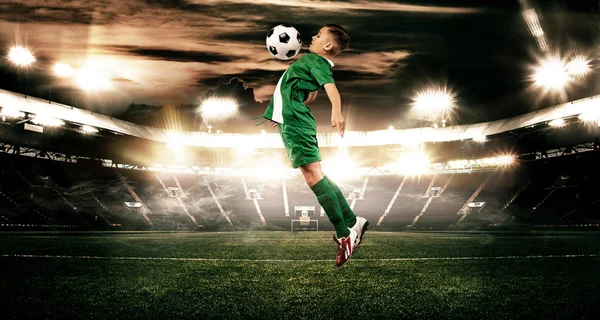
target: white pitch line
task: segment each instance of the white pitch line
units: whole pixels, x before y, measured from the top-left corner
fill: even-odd
[[[77,256],[55,255],[10,254],[2,254],[1,257],[18,258],[42,258],[65,259],[94,259],[117,260],[147,260],[170,261],[189,261],[212,262],[283,262],[287,263],[294,262],[330,262],[334,259],[311,259],[307,260],[295,259],[252,259],[230,258],[189,258],[167,257],[128,257],[94,256]],[[486,260],[519,259],[538,259],[561,258],[582,258],[597,257],[600,255],[594,254],[568,254],[564,255],[538,255],[516,256],[483,256],[461,257],[424,257],[402,258],[352,259],[352,261],[361,262],[383,262],[406,261],[437,261],[460,260]]]

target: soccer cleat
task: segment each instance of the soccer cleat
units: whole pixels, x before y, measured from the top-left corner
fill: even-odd
[[[339,239],[334,235],[333,236],[334,241],[338,244],[338,252],[336,258],[336,266],[340,266],[344,264],[348,260],[352,254],[354,248],[354,244],[357,238],[357,233],[353,229],[349,229],[351,234],[347,237]]]
[[[357,216],[355,225],[350,229],[354,230],[357,234],[357,237],[354,245],[355,249],[361,244],[364,237],[365,233],[368,229],[369,223],[365,218]]]

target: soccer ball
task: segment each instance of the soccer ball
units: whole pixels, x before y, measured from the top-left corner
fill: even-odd
[[[289,60],[298,54],[302,45],[302,38],[300,33],[292,26],[278,25],[271,29],[267,35],[266,42],[268,51],[276,58],[282,60]]]

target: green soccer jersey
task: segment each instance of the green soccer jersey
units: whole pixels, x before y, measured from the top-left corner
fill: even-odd
[[[316,120],[309,107],[304,104],[310,93],[317,90],[328,83],[334,83],[332,72],[333,63],[328,59],[313,53],[308,53],[289,66],[277,83],[273,98],[263,116],[265,118],[276,122],[299,127],[316,128]]]

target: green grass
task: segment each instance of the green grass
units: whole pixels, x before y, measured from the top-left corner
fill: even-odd
[[[100,233],[63,234],[41,233],[0,233],[0,269],[0,313],[9,317],[110,319],[137,318],[243,319],[256,318],[279,319],[376,319],[380,318],[433,319],[450,318],[483,319],[551,319],[595,318],[600,309],[596,295],[600,286],[600,258],[589,255],[600,255],[600,235],[593,233],[550,232],[494,233],[473,232],[405,233],[369,232],[363,245],[346,265],[339,269],[334,266],[335,246],[328,231],[307,233],[271,232],[182,233]],[[154,260],[128,259],[135,258],[183,258],[179,260]],[[403,258],[445,258],[438,260],[412,260]],[[477,259],[449,260],[448,257],[472,257]],[[582,254],[572,258],[546,256]],[[480,257],[510,257],[499,259],[480,259]],[[20,255],[46,255],[46,257],[25,257]],[[121,260],[109,257],[129,257]],[[514,256],[543,256],[520,258]],[[217,260],[192,260],[194,258]]]

